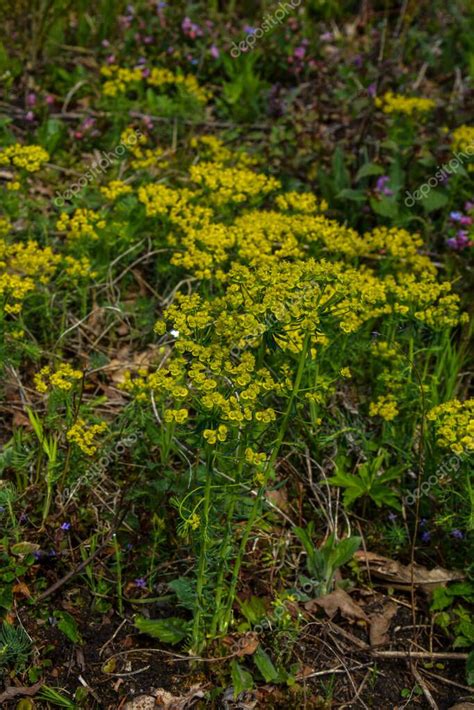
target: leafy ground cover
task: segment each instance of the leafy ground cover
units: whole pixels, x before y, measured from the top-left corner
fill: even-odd
[[[472,355],[472,259],[474,240],[473,10],[469,3],[362,2],[250,3],[78,2],[2,3],[0,154],[1,437],[0,468],[0,658],[2,707],[20,708],[288,708],[471,708],[474,665],[472,534],[474,526]]]

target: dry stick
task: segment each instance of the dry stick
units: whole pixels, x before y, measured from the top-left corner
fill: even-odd
[[[113,634],[103,645],[100,649],[99,652],[99,659],[102,655],[102,654],[107,646],[114,640],[122,628],[128,621],[128,619],[124,618]]]
[[[62,578],[58,580],[40,595],[34,599],[34,603],[38,603],[50,596],[81,571],[107,546],[111,538],[123,521],[128,510],[125,510],[120,518],[115,525],[113,525],[102,544],[85,560],[82,562],[75,568],[69,572]]]
[[[343,710],[344,707],[354,706],[355,702],[359,699],[363,691],[370,676],[372,670],[372,666],[370,666],[362,681],[356,694],[350,701],[349,703],[343,705],[340,710]]]
[[[434,710],[439,710],[438,706],[426,684],[416,667],[415,664],[411,663],[411,671],[414,677],[418,684],[421,688],[430,706]]]
[[[458,652],[412,652],[408,650],[406,651],[368,651],[374,656],[378,658],[413,658],[420,659],[443,660],[466,660],[470,654]]]
[[[366,667],[372,664],[361,664],[347,669],[337,665],[337,667],[311,673],[297,678],[297,680],[301,681],[305,681],[311,678],[336,673],[346,673],[349,671],[354,671]]]
[[[106,546],[112,536],[113,532],[112,530],[107,536],[104,542],[96,549],[94,553],[81,563],[74,569],[69,572],[62,578],[57,581],[35,599],[35,603],[39,603],[52,594],[85,568]]]
[[[461,689],[472,693],[472,688],[443,677],[443,676],[434,673],[423,668],[423,673],[439,681],[444,683]]]

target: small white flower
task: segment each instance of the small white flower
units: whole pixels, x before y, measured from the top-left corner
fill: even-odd
[[[170,331],[170,333],[174,338],[178,338],[179,336],[179,331],[174,329]]]

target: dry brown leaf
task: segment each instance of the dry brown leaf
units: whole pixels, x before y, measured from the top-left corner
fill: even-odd
[[[12,420],[12,427],[24,427],[32,431],[31,423],[28,417],[21,411],[15,409]]]
[[[387,643],[389,639],[387,632],[390,626],[391,622],[397,611],[398,607],[394,602],[389,601],[385,604],[382,612],[371,615],[370,620],[370,631],[369,629],[370,642],[372,646],[378,646]]]
[[[151,345],[144,351],[131,354],[129,348],[124,348],[117,352],[117,356],[110,360],[106,371],[110,377],[111,381],[117,384],[123,382],[126,372],[135,371],[141,368],[147,368],[156,363],[159,357],[159,351],[162,347],[155,345]]]
[[[238,636],[236,635],[230,635],[223,638],[222,641],[229,650],[229,652],[237,656],[252,655],[256,650],[259,644],[258,635],[252,632],[248,632],[243,635]]]
[[[179,696],[174,696],[163,689],[159,689],[154,692],[155,700],[155,708],[162,710],[185,710],[196,699],[202,698],[205,695],[200,686],[196,685],[191,687],[185,695]]]
[[[275,490],[270,490],[266,492],[265,497],[272,503],[284,512],[289,512],[289,508],[287,492],[282,488]]]
[[[19,582],[14,585],[13,584],[12,590],[15,595],[19,595],[23,596],[27,598],[31,598],[31,594],[30,590],[27,585],[23,582]]]
[[[244,643],[240,645],[239,649],[236,655],[240,657],[247,655],[252,655],[256,650],[259,644],[258,636],[255,634],[251,636],[247,636]]]
[[[34,696],[39,690],[44,683],[42,680],[29,687],[21,686],[17,687],[13,686],[6,687],[5,691],[0,694],[0,702],[6,701],[18,696]]]
[[[317,608],[322,608],[331,619],[339,610],[344,617],[369,622],[369,618],[357,603],[353,601],[349,594],[339,587],[332,592],[328,594],[310,601],[305,604],[305,608],[309,611],[313,611]]]
[[[151,710],[157,707],[154,696],[146,695],[141,695],[126,703],[123,710]],[[167,693],[172,698],[171,694]]]
[[[371,575],[382,578],[389,583],[405,589],[410,589],[412,582],[412,569],[411,565],[404,565],[397,561],[382,556],[374,553],[361,550],[355,553],[355,559],[363,563],[368,565]],[[444,586],[450,581],[460,580],[464,579],[464,575],[460,572],[454,571],[449,571],[443,568],[439,567],[429,570],[425,567],[415,563],[413,566],[413,583],[427,593],[431,592],[438,587]]]

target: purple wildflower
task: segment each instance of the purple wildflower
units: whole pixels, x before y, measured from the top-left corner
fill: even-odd
[[[456,539],[463,539],[464,537],[464,535],[462,531],[458,529],[453,529],[450,534],[451,534],[452,537]]]
[[[374,82],[370,84],[369,84],[367,88],[367,92],[369,96],[373,98],[374,97],[376,96],[377,90],[376,83]]]
[[[142,577],[143,578],[138,578],[134,580],[136,587],[142,589],[146,589],[147,587],[146,579]]]
[[[429,543],[431,539],[431,535],[429,531],[424,531],[421,536],[421,540],[425,543]]]
[[[376,191],[386,196],[390,196],[393,195],[393,191],[387,186],[390,180],[389,176],[383,175],[378,178],[376,184]]]
[[[211,55],[214,59],[218,59],[220,54],[219,49],[214,45],[212,45],[210,49],[210,53]]]
[[[61,530],[66,531],[70,530],[71,528],[71,524],[68,522],[63,522],[60,527]]]
[[[453,221],[460,221],[462,217],[462,213],[458,211],[452,211],[450,214],[450,219]]]

